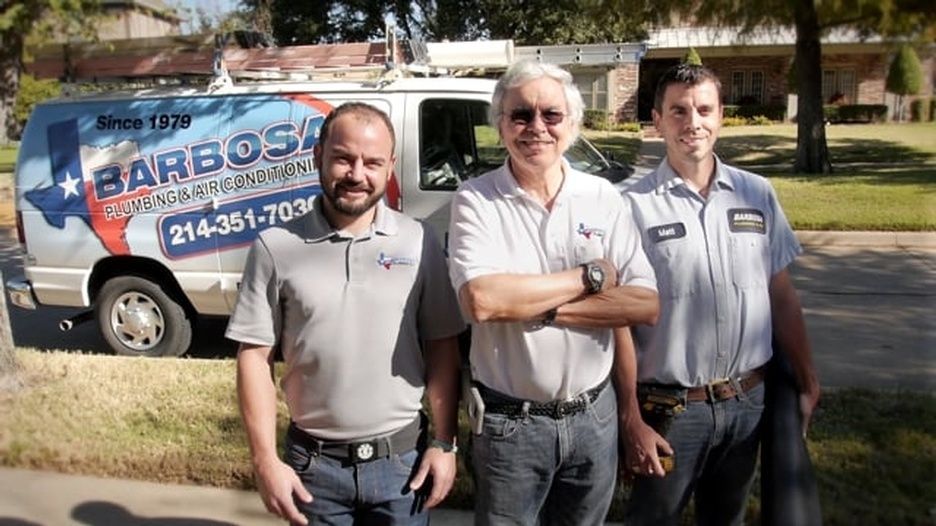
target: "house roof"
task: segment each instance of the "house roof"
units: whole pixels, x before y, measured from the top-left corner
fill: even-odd
[[[676,27],[650,30],[646,41],[650,49],[659,49],[674,48],[685,49],[689,47],[699,48],[714,47],[753,46],[793,46],[796,41],[796,33],[794,28],[757,28],[746,34],[741,34],[739,27]],[[822,44],[844,44],[881,43],[882,39],[878,35],[864,38],[856,31],[844,28],[835,28],[821,38]]]

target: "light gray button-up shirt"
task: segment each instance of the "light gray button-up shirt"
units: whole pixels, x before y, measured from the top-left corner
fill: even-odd
[[[627,193],[649,259],[657,275],[661,312],[656,326],[636,326],[639,381],[696,386],[754,369],[768,361],[772,353],[771,341],[772,335],[769,285],[771,277],[782,270],[800,253],[801,249],[772,188],[765,178],[724,164],[716,158],[716,173],[707,200],[687,186],[664,159],[656,171],[635,184]]]

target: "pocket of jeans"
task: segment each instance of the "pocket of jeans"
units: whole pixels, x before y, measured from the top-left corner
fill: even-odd
[[[409,477],[413,472],[420,457],[419,453],[415,448],[409,451],[401,454],[395,454],[391,455],[391,461],[395,469],[400,476]]]
[[[762,411],[765,406],[764,402],[765,390],[765,386],[762,381],[760,384],[752,388],[746,392],[741,393],[738,397],[742,404],[746,407],[753,410]]]
[[[284,462],[293,469],[296,473],[301,475],[313,472],[317,466],[318,460],[316,456],[311,454],[311,452],[306,448],[287,439],[284,457]]]
[[[503,440],[508,439],[515,434],[522,423],[520,419],[508,417],[504,415],[492,414],[488,413],[483,416],[483,424],[482,435],[494,440]]]
[[[613,390],[607,385],[595,401],[595,402],[588,405],[588,410],[599,424],[604,424],[616,416],[617,410],[615,399],[613,395]]]

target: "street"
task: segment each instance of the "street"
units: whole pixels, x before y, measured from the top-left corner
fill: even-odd
[[[936,381],[936,248],[863,247],[828,245],[809,245],[790,270],[800,294],[821,381],[825,387],[897,388],[932,391]],[[58,330],[59,321],[82,310],[47,307],[29,311],[10,305],[9,309],[15,345],[23,347],[105,353],[109,352],[93,321],[78,325],[68,333]],[[189,356],[200,358],[234,357],[236,346],[223,337],[226,319],[204,318],[199,320]],[[21,255],[13,230],[4,229],[0,231],[0,266],[4,279],[21,274]]]

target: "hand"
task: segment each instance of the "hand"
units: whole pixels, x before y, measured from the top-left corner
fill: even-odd
[[[308,503],[312,501],[313,497],[305,488],[298,476],[293,469],[278,459],[274,459],[256,466],[255,471],[260,495],[268,511],[293,524],[307,525],[309,520],[299,511],[293,499],[294,494],[303,502]]]
[[[622,439],[625,445],[625,465],[633,474],[663,477],[667,474],[659,459],[659,451],[672,456],[673,450],[668,442],[651,427],[647,425],[639,417],[625,422],[621,427],[623,435]]]
[[[599,258],[592,261],[600,266],[604,273],[604,280],[600,292],[606,291],[611,288],[617,287],[618,283],[618,270],[611,262],[603,258]]]
[[[430,447],[425,450],[417,472],[409,486],[411,490],[418,492],[427,481],[427,477],[431,481],[432,487],[425,504],[426,508],[432,508],[442,502],[452,488],[456,473],[456,456],[454,452],[446,452],[437,447]]]
[[[814,376],[808,387],[800,392],[799,397],[799,403],[802,419],[802,434],[805,439],[812,416],[819,401],[820,395],[820,387]]]

